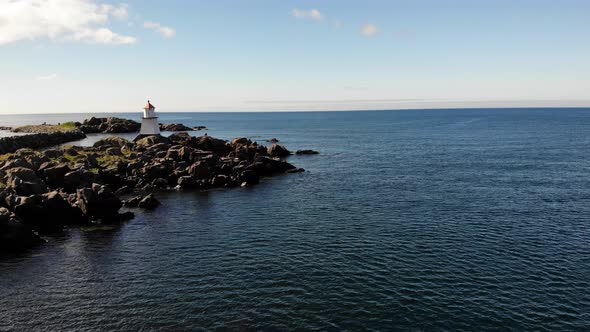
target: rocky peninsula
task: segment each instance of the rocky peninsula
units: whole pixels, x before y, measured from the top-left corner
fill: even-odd
[[[58,149],[36,150],[44,146],[36,144],[16,144],[3,148],[0,158],[0,251],[15,251],[22,250],[43,242],[41,235],[71,226],[101,223],[117,223],[133,218],[132,208],[153,209],[160,204],[153,194],[165,190],[197,190],[213,188],[225,188],[256,185],[262,177],[278,174],[304,171],[281,159],[291,154],[284,146],[276,144],[266,147],[243,137],[227,141],[211,137],[207,135],[196,137],[184,132],[178,132],[166,137],[159,135],[143,137],[130,141],[120,137],[112,136],[101,139],[91,147],[72,146]],[[13,137],[7,139],[26,137],[33,142],[36,135],[48,135],[54,137],[85,134],[81,123],[73,130]],[[124,130],[112,121],[97,121],[90,119],[85,126],[97,126],[103,130]],[[61,144],[60,140],[54,139],[52,143]],[[125,212],[121,210],[124,206],[128,208]]]

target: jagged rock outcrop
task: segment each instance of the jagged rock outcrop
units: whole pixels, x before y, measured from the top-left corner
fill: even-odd
[[[194,129],[186,126],[182,124],[164,124],[160,123],[159,126],[160,131],[169,131],[176,132],[187,131],[191,131]]]
[[[291,152],[288,150],[282,145],[277,144],[273,144],[272,146],[268,148],[268,154],[273,157],[285,157],[291,155]]]
[[[287,155],[288,150],[282,146],[274,145],[269,149],[246,138],[235,139],[230,142],[208,136],[193,137],[183,131],[167,137],[156,135],[143,137],[134,142],[117,137],[108,137],[100,140],[92,147],[81,147],[77,146],[40,152],[28,149],[18,150],[13,154],[6,155],[0,162],[0,207],[4,207],[11,215],[0,229],[7,229],[13,234],[18,231],[29,236],[30,244],[36,233],[29,234],[30,230],[45,232],[71,225],[118,222],[134,217],[132,212],[121,213],[121,207],[152,209],[160,205],[153,192],[163,190],[225,188],[256,185],[262,177],[282,173],[303,171],[278,157]]]
[[[86,133],[127,133],[138,132],[142,125],[138,122],[128,119],[113,117],[99,118],[93,117],[86,120],[77,128]]]

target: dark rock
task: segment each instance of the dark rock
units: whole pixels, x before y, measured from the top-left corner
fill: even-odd
[[[274,143],[278,143],[279,141],[279,140],[275,138],[271,138],[271,139],[266,140],[266,142]]]
[[[140,130],[141,124],[135,121],[127,119],[113,117],[103,118],[98,118],[92,117],[92,118],[85,120],[79,128],[81,130],[87,133],[96,133],[100,132],[105,133],[126,133],[137,132]]]
[[[43,133],[27,135],[6,137],[0,138],[0,154],[11,153],[23,148],[38,149],[61,144],[86,138],[86,136],[81,130],[73,130],[71,131],[61,131],[50,133]]]
[[[7,185],[9,188],[13,188],[19,195],[27,196],[30,195],[39,194],[47,192],[47,187],[44,182],[40,179],[32,169],[21,167],[16,167],[6,171]]]
[[[181,176],[180,178],[179,176],[177,183],[178,187],[182,188],[183,189],[188,189],[195,188],[196,184],[194,179],[190,176]]]
[[[131,193],[132,192],[132,188],[126,185],[121,187],[114,193],[118,196],[126,195]]]
[[[285,157],[290,155],[292,153],[284,147],[284,146],[276,144],[273,144],[272,146],[268,148],[268,154],[273,157]]]
[[[310,150],[297,150],[296,153],[296,155],[310,155],[319,154],[319,152],[318,151]]]
[[[119,220],[119,214],[118,212],[122,205],[122,203],[107,187],[95,184],[90,188],[77,189],[77,203],[84,215],[90,219],[104,221],[114,221]]]
[[[130,198],[124,201],[124,205],[127,207],[137,207],[142,199],[142,197],[140,196],[136,196],[131,198]]]
[[[59,157],[63,155],[63,152],[59,150],[51,149],[47,150],[46,149],[43,153],[46,157],[51,158],[55,158]]]
[[[149,147],[159,143],[162,143],[170,145],[172,142],[170,139],[161,135],[150,135],[137,139],[135,142],[137,145]]]
[[[190,127],[188,127],[182,124],[159,124],[159,127],[161,131],[169,131],[178,132],[185,131],[189,131],[194,130]]]
[[[79,188],[85,187],[89,187],[94,182],[95,174],[91,172],[84,169],[79,169],[67,173],[64,175],[63,182],[64,188],[69,191],[73,191]]]
[[[306,171],[302,168],[293,168],[295,169],[290,169],[285,172],[289,173],[297,173],[304,172]]]
[[[208,136],[201,136],[197,137],[192,146],[197,149],[207,151],[211,151],[218,155],[223,156],[227,155],[232,149],[230,145],[226,141]]]
[[[229,181],[229,179],[227,175],[216,175],[211,181],[211,185],[214,187],[223,187],[227,185]]]
[[[121,148],[117,147],[111,147],[107,148],[106,151],[105,151],[107,155],[118,156],[122,155]]]
[[[198,161],[191,165],[188,169],[188,171],[189,175],[190,175],[196,179],[204,179],[209,177],[210,171],[209,167],[206,162],[200,161]]]
[[[63,187],[64,183],[64,175],[72,170],[65,164],[61,164],[56,166],[43,169],[41,172],[43,175],[47,184],[51,187],[55,188],[58,187]]]
[[[98,141],[93,144],[94,147],[99,148],[116,147],[121,148],[123,147],[131,144],[131,142],[121,137],[113,136],[109,136]]]
[[[150,194],[145,197],[139,202],[138,207],[149,210],[154,209],[160,205],[160,202],[152,195],[154,194]]]
[[[0,252],[13,252],[25,250],[31,248],[44,242],[30,227],[20,222],[16,219],[11,217],[9,211],[5,208],[0,208]]]
[[[156,178],[152,183],[153,188],[161,189],[165,189],[169,187],[168,181],[166,179],[162,178]]]
[[[242,138],[235,138],[231,141],[231,145],[248,145],[252,144],[252,141],[245,137],[240,137]]]

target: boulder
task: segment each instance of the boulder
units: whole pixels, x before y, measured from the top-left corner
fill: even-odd
[[[227,155],[232,149],[230,145],[224,140],[218,139],[206,135],[204,136],[197,137],[193,143],[193,147],[200,150],[211,151],[218,155],[223,156]]]
[[[298,155],[310,155],[319,154],[319,152],[314,150],[297,150],[295,154]]]
[[[267,151],[270,156],[273,157],[284,157],[288,156],[292,153],[288,150],[282,145],[277,144],[273,144],[273,145],[269,147]]]
[[[128,140],[121,137],[113,136],[109,136],[98,141],[93,144],[93,147],[106,149],[108,147],[116,147],[121,148],[127,145],[131,145],[132,143]]]
[[[194,188],[195,186],[195,180],[190,176],[182,176],[178,178],[177,184],[179,188],[186,189]]]
[[[211,185],[214,187],[222,187],[226,186],[229,182],[229,179],[227,175],[216,175],[211,181]]]
[[[85,169],[82,168],[77,170],[72,171],[65,174],[63,180],[63,187],[69,191],[73,191],[76,189],[89,186],[94,182],[95,174]]]
[[[159,124],[159,127],[161,131],[169,131],[178,132],[185,131],[189,131],[194,130],[190,127],[188,127],[182,124]]]
[[[138,145],[147,147],[152,146],[159,143],[168,144],[168,145],[172,144],[172,141],[168,138],[161,135],[150,135],[139,139],[138,140],[134,142]]]
[[[150,194],[146,196],[138,203],[138,207],[149,210],[154,209],[160,205],[160,202],[155,198],[153,194]]]
[[[39,194],[47,192],[47,187],[43,181],[39,178],[33,170],[28,168],[22,167],[16,167],[6,171],[7,185],[9,188],[13,188],[19,195],[27,196],[30,195]]]
[[[137,196],[130,198],[124,201],[124,205],[127,207],[137,207],[139,203],[142,199],[142,197],[140,196]]]
[[[64,178],[65,174],[69,173],[71,170],[68,165],[64,164],[59,164],[59,165],[42,169],[41,173],[45,179],[45,181],[49,186],[54,188],[59,187],[63,187],[64,183]]]
[[[209,177],[210,171],[209,167],[206,162],[198,161],[191,165],[188,169],[188,171],[189,175],[190,175],[196,179],[204,179]]]
[[[252,144],[252,141],[245,137],[240,137],[242,138],[235,138],[231,141],[231,145],[248,145]]]
[[[187,143],[194,139],[194,137],[189,135],[187,132],[177,132],[167,137],[174,143],[172,144],[177,144],[188,145],[185,143]]]
[[[87,187],[77,190],[77,203],[85,217],[92,220],[109,221],[117,221],[121,219],[118,212],[122,205],[122,203],[106,186],[102,186],[97,184],[93,184],[91,189]]]
[[[22,251],[31,248],[44,242],[29,226],[22,223],[12,217],[7,209],[2,207],[0,210],[0,252],[13,252]]]

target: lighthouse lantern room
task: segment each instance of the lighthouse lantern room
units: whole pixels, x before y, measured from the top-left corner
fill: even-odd
[[[147,103],[144,107],[144,110],[142,120],[140,135],[159,135],[160,133],[158,122],[158,118],[155,112],[155,107],[151,104],[149,99]]]

